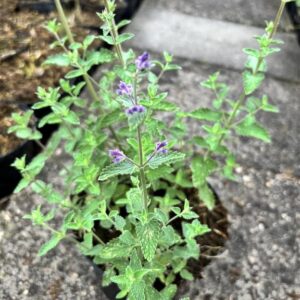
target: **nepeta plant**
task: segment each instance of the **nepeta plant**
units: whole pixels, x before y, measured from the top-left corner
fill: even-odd
[[[39,121],[38,128],[50,124],[61,124],[46,148],[39,142],[40,136],[30,125],[31,111],[22,116],[13,115],[17,125],[9,129],[20,137],[35,139],[44,150],[33,161],[27,164],[25,157],[16,160],[14,165],[24,177],[16,189],[16,193],[29,186],[55,208],[44,214],[41,206],[24,217],[52,232],[52,238],[40,248],[39,255],[44,255],[65,238],[74,241],[84,255],[93,257],[94,262],[105,267],[103,286],[114,282],[121,288],[117,298],[140,299],[173,299],[176,292],[176,278],[180,277],[186,280],[194,280],[187,263],[192,259],[198,260],[201,252],[196,238],[210,231],[207,225],[201,224],[190,200],[191,193],[198,192],[198,201],[203,201],[210,211],[214,209],[215,199],[206,179],[215,172],[234,180],[235,155],[226,147],[226,142],[235,135],[249,136],[270,143],[269,133],[256,119],[256,115],[260,110],[277,113],[278,109],[270,104],[266,95],[259,97],[253,95],[263,81],[266,68],[266,58],[280,49],[273,47],[282,43],[274,38],[286,1],[282,0],[275,22],[268,23],[264,34],[256,37],[259,49],[243,49],[248,56],[243,78],[243,89],[236,101],[228,97],[229,87],[218,80],[218,73],[213,74],[201,85],[211,90],[214,96],[211,108],[201,107],[191,112],[182,111],[176,104],[167,101],[168,94],[159,90],[159,81],[165,72],[179,69],[170,54],[164,52],[164,62],[153,61],[147,52],[137,55],[132,50],[123,51],[122,44],[134,35],[127,33],[118,34],[119,29],[130,22],[125,20],[115,25],[114,16],[115,3],[111,0],[105,1],[106,8],[99,16],[102,21],[103,35],[89,35],[81,42],[75,41],[66,21],[62,8],[58,0],[57,5],[63,27],[55,21],[50,21],[46,27],[57,40],[51,45],[61,49],[62,53],[48,58],[45,64],[56,64],[70,69],[57,88],[39,88],[37,94],[40,100],[31,108],[35,111],[49,106],[52,111]],[[58,190],[50,183],[46,183],[37,177],[47,161],[60,145],[69,155],[71,163],[60,162],[63,190]],[[99,81],[95,81],[88,73],[93,66],[106,63],[108,67]],[[185,122],[188,117],[199,121],[199,135],[189,136]],[[91,50],[90,45],[98,38],[113,46],[114,51],[105,49]],[[58,208],[65,215],[61,226],[52,225]],[[85,85],[92,99],[81,99],[80,92]],[[161,111],[172,113],[173,119],[159,119]],[[164,286],[158,291],[154,284],[158,281]],[[72,78],[84,78],[73,85]],[[67,34],[66,38],[61,35],[61,27]]]

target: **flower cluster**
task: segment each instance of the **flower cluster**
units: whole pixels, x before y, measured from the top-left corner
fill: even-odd
[[[143,54],[139,56],[136,60],[136,66],[138,70],[140,70],[149,69],[151,66],[150,57],[149,53],[145,52]]]
[[[113,160],[114,163],[118,163],[122,161],[126,158],[126,156],[123,152],[118,149],[112,149],[114,150],[109,150],[109,154]]]
[[[133,88],[132,85],[128,84],[124,83],[126,82],[121,81],[116,92],[119,96],[131,96],[133,92]]]
[[[169,151],[166,149],[165,148],[167,145],[168,144],[167,141],[163,141],[161,142],[156,143],[156,145],[155,152],[157,153],[161,153],[165,154]]]
[[[144,106],[140,105],[135,105],[127,109],[125,110],[127,111],[125,111],[128,116],[132,115],[136,113],[144,113],[146,110]]]

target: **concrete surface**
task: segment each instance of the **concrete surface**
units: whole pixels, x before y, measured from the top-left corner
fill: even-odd
[[[274,142],[268,145],[251,139],[238,139],[230,145],[231,149],[238,153],[240,183],[235,183],[217,178],[211,178],[211,183],[217,191],[223,203],[228,209],[231,223],[229,240],[226,246],[226,251],[206,268],[203,279],[182,287],[178,296],[189,295],[192,300],[291,300],[300,299],[300,237],[299,233],[300,213],[299,115],[300,75],[295,71],[300,64],[296,51],[300,52],[300,48],[294,48],[292,40],[282,54],[285,59],[277,59],[276,70],[281,70],[268,76],[259,95],[265,93],[269,95],[271,102],[279,106],[281,114],[262,113],[258,118],[269,128]],[[203,1],[157,0],[156,15],[153,14],[153,0],[145,0],[150,10],[142,9],[132,24],[138,39],[133,45],[138,52],[148,49],[153,50],[152,56],[156,57],[172,43],[177,62],[182,65],[183,70],[170,73],[162,79],[162,89],[169,92],[169,100],[176,102],[186,110],[191,110],[202,106],[208,106],[212,99],[211,92],[199,87],[199,83],[217,70],[221,71],[221,80],[229,84],[231,97],[236,98],[241,91],[240,73],[234,70],[233,61],[241,62],[241,49],[244,45],[226,44],[232,51],[220,47],[220,42],[229,36],[237,43],[249,41],[253,28],[245,25],[263,26],[255,16],[271,17],[274,11],[270,0],[245,2],[240,0],[224,1],[217,0]],[[8,210],[0,212],[0,300],[54,300],[58,299],[69,300],[106,300],[100,288],[99,278],[95,273],[88,260],[79,254],[72,244],[62,243],[56,250],[41,258],[35,256],[40,245],[50,235],[44,230],[33,227],[21,217],[42,201],[28,190],[19,195],[13,196]],[[66,159],[61,153],[51,161],[42,176],[60,187],[55,161]],[[186,26],[196,24],[203,24],[207,30],[219,28],[220,32],[217,37],[198,38],[197,32],[205,33],[203,28],[185,30]],[[211,27],[214,23],[213,18],[224,21],[238,22],[238,25],[223,23],[223,28]],[[184,44],[193,57],[184,48],[182,39],[188,40],[189,33],[193,33],[191,40],[193,44]],[[216,59],[223,54],[224,60],[216,61],[207,53],[213,51]],[[199,125],[190,122],[191,130],[195,132]],[[227,32],[229,25],[239,37],[233,36],[233,31]],[[290,56],[290,50],[294,58],[287,62],[286,57]],[[276,79],[279,71],[285,80]],[[283,72],[289,72],[288,62],[291,67],[292,76]],[[207,43],[211,44],[212,48],[206,48]],[[238,50],[237,58],[233,53]],[[169,32],[171,23],[173,32]],[[186,35],[181,38],[178,33]],[[291,35],[284,35],[291,39]],[[233,10],[235,6],[238,13]],[[291,77],[293,81],[286,80]]]
[[[263,32],[262,28],[228,22],[212,19],[208,19],[184,14],[173,10],[169,10],[167,5],[158,5],[156,1],[145,1],[128,30],[136,35],[136,38],[132,40],[130,45],[134,47],[139,47],[156,52],[164,50],[172,53],[176,56],[238,70],[243,69],[246,61],[246,56],[242,51],[243,48],[253,47],[257,48],[257,44],[253,37]],[[268,73],[275,77],[283,79],[295,80],[300,81],[300,64],[295,64],[295,61],[300,61],[300,54],[298,45],[294,33],[281,33],[277,37],[286,43],[282,46],[282,52],[272,56],[268,60],[270,63],[268,69]]]

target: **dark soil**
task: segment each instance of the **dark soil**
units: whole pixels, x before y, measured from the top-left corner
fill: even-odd
[[[1,24],[0,31],[0,106],[1,110],[0,117],[0,156],[6,154],[15,148],[20,142],[13,136],[6,133],[11,121],[9,117],[12,112],[18,111],[18,105],[34,103],[37,99],[35,94],[38,86],[47,87],[57,85],[59,79],[66,73],[67,69],[54,67],[42,66],[42,64],[49,55],[54,54],[56,50],[50,50],[49,45],[54,41],[52,37],[43,26],[47,20],[58,18],[53,11],[46,13],[41,13],[34,11],[27,4],[31,2],[27,0],[1,0],[0,7]],[[101,10],[94,0],[84,1],[82,14],[78,15],[72,6],[68,6],[70,10],[66,10],[69,22],[76,37],[77,41],[81,41],[83,37],[91,32],[90,27],[99,28],[100,24],[99,19],[94,12]]]

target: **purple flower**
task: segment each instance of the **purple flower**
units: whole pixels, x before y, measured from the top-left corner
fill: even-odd
[[[139,56],[136,60],[136,67],[140,70],[142,70],[147,69],[151,67],[150,57],[149,53],[145,52],[143,54]]]
[[[156,143],[156,145],[155,152],[160,153],[164,153],[164,154],[168,152],[168,150],[164,148],[167,146],[167,141],[164,141]]]
[[[134,105],[136,106],[131,106],[133,107],[129,108],[125,111],[127,115],[132,115],[136,113],[142,113],[146,111],[145,107],[140,105]]]
[[[114,150],[109,150],[109,154],[113,160],[114,163],[118,163],[124,160],[126,157],[124,153],[118,149],[112,149]]]
[[[128,84],[124,83],[126,82],[121,81],[118,88],[116,92],[119,96],[125,95],[129,96],[132,95],[133,89],[132,85]]]

